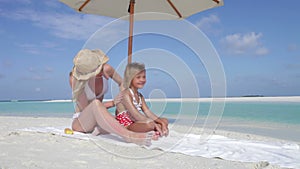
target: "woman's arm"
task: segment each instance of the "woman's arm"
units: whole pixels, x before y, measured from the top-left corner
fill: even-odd
[[[122,77],[117,73],[113,67],[108,64],[104,64],[103,69],[104,75],[107,79],[110,78],[114,80],[119,86],[121,89],[122,87],[122,90],[119,91],[122,91],[123,89],[123,87],[121,84],[122,84]]]
[[[111,108],[115,106],[113,99],[112,101],[103,102],[103,104],[106,108],[107,109]]]
[[[121,77],[115,70],[112,66],[108,64],[104,64],[103,67],[103,73],[105,77],[105,78],[109,79],[110,78],[114,80],[119,86],[120,88],[122,83],[122,79]],[[107,109],[115,106],[115,98],[114,100],[103,103],[104,105]]]

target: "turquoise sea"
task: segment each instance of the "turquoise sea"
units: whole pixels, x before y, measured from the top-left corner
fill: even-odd
[[[225,104],[224,111],[219,113],[224,118],[231,118],[245,120],[282,123],[285,124],[300,124],[300,102],[256,102],[250,101],[252,102],[226,102]],[[0,104],[0,116],[20,116],[43,117],[67,117],[71,118],[74,111],[73,107],[73,103],[69,101],[2,101]],[[164,102],[156,102],[148,103],[154,110],[155,113],[158,110],[160,113],[158,115],[173,117],[180,117],[183,115],[186,117],[206,117],[208,114],[211,107],[211,102]],[[113,114],[114,109],[108,110]]]

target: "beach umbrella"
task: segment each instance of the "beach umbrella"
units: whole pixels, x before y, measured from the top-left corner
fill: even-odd
[[[128,48],[128,63],[131,63],[132,52],[133,32],[133,26],[134,20],[164,20],[174,18],[174,17],[166,18],[168,17],[161,17],[161,15],[155,15],[155,13],[165,13],[173,15],[178,16],[178,19],[188,17],[192,15],[211,8],[218,7],[223,5],[223,0],[60,0],[60,1],[79,12],[90,14],[94,14],[98,15],[107,16],[115,18],[119,18],[124,16],[129,15],[129,25]],[[153,13],[153,17],[151,14],[150,16],[134,18],[134,15],[138,13],[143,13],[145,12],[149,12]]]

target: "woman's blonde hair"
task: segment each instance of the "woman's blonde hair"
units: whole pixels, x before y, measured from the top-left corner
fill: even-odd
[[[124,76],[123,85],[125,89],[129,88],[131,84],[132,79],[139,73],[140,73],[140,72],[145,70],[145,65],[141,63],[133,62],[134,63],[129,63],[126,67],[124,74]]]
[[[83,91],[84,87],[88,81],[90,79],[86,80],[78,80],[73,76],[73,72],[74,70],[73,68],[71,73],[70,71],[70,78],[72,78],[72,82],[71,86],[72,90],[72,100],[75,102],[77,102],[79,96]]]

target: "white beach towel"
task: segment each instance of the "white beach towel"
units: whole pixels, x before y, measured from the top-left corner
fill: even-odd
[[[296,168],[300,168],[300,154],[299,145],[295,143],[283,142],[272,142],[249,140],[239,140],[217,135],[212,135],[206,141],[201,141],[200,135],[179,133],[171,130],[169,136],[161,138],[157,141],[152,141],[152,145],[144,148],[149,149],[158,149],[163,151],[180,153],[192,156],[199,156],[209,158],[219,158],[227,160],[245,162],[258,162],[265,161],[271,164],[278,165],[281,167]],[[72,135],[64,133],[65,127],[32,127],[30,128],[20,129],[22,131],[50,133],[67,137],[87,140],[96,139],[123,146],[136,146],[138,145],[126,143],[118,136],[109,134],[109,135],[92,136],[91,134],[85,134],[76,132]]]

